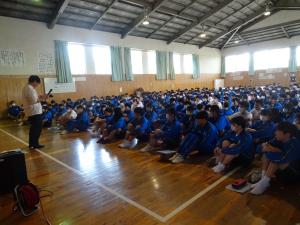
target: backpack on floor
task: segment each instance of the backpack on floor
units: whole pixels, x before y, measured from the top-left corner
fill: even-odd
[[[31,183],[27,183],[22,185],[17,185],[14,190],[14,194],[17,204],[17,205],[14,211],[18,210],[19,208],[23,216],[29,216],[36,212],[38,210],[40,201],[40,197],[39,192],[36,186]]]

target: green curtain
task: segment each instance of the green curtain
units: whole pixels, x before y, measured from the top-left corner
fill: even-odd
[[[171,80],[175,80],[176,78],[174,67],[173,58],[173,52],[169,52],[169,60],[168,58],[169,64],[169,79]]]
[[[67,42],[63,41],[56,40],[54,41],[55,47],[55,62],[56,72],[57,82],[60,83],[72,83],[73,81],[70,66],[70,64],[68,52],[68,46]]]
[[[200,76],[200,72],[199,59],[199,55],[194,54],[192,55],[193,61],[193,76],[192,74],[193,79],[198,79]]]
[[[249,68],[248,72],[249,76],[254,76],[255,75],[254,64],[254,56],[253,52],[250,52],[249,61]]]
[[[297,71],[297,63],[296,48],[297,48],[296,46],[292,46],[290,49],[290,55],[289,64],[289,68],[288,68],[290,73],[296,73]]]
[[[126,80],[125,74],[123,72],[123,64],[122,55],[122,51],[121,47],[112,46],[110,47],[111,53],[111,58],[112,76],[112,81],[122,81]]]
[[[131,53],[130,48],[125,47],[124,50],[124,62],[125,72],[125,76],[127,81],[132,81],[133,79],[132,67],[131,58]]]
[[[167,80],[168,69],[167,66],[167,52],[161,51],[156,51],[156,58],[157,70],[156,79],[159,80]]]
[[[221,57],[221,78],[225,78],[226,74],[225,61],[225,57],[223,54]]]

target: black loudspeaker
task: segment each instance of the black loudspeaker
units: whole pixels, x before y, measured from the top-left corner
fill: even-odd
[[[26,166],[24,153],[20,150],[11,150],[13,151],[9,151],[1,153],[0,154],[0,194],[4,194],[9,192],[13,192],[14,189],[16,185],[20,185],[25,184],[28,182]]]

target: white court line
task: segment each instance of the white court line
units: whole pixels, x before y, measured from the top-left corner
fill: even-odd
[[[186,208],[201,197],[213,189],[240,169],[241,169],[241,167],[237,167],[223,176],[207,187],[201,191],[196,195],[178,207],[170,213],[165,216],[162,216],[154,212],[134,201],[120,194],[106,186],[100,183],[93,181],[91,181],[91,182],[107,191],[128,203],[160,221],[161,222],[166,222],[173,217]],[[36,151],[48,158],[52,160],[71,171],[78,175],[83,177],[86,180],[85,173],[71,167],[48,154],[44,152],[37,149],[34,151]],[[28,143],[19,138],[0,128],[0,132],[1,131],[11,137],[27,146],[29,145]]]

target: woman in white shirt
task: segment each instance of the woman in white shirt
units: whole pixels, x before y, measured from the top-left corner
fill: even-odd
[[[46,100],[48,96],[46,95],[38,95],[36,89],[40,84],[41,81],[39,77],[35,75],[31,75],[28,80],[28,84],[23,88],[22,95],[24,110],[26,115],[27,115],[31,125],[30,127],[29,134],[29,148],[32,149],[39,149],[44,147],[45,146],[39,144],[39,138],[41,134],[42,128],[42,108],[41,101],[45,101]]]

